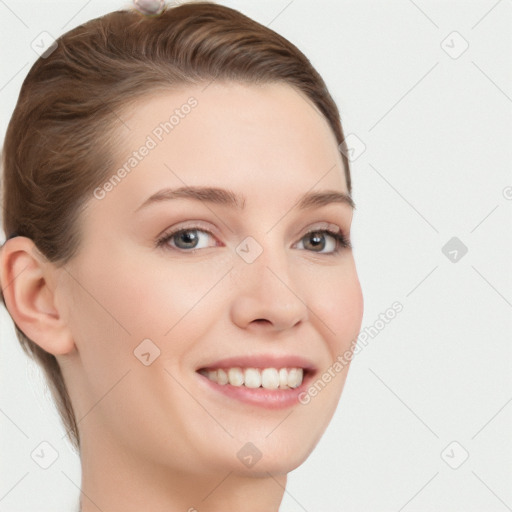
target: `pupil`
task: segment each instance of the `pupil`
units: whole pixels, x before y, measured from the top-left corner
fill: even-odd
[[[310,234],[310,238],[313,242],[313,247],[319,248],[318,247],[319,244],[320,246],[320,250],[323,250],[325,246],[325,240],[320,232],[314,232]]]
[[[185,244],[189,244],[192,243],[192,245],[195,245],[194,242],[197,242],[197,234],[195,230],[188,230],[190,231],[185,231],[181,233],[179,238],[180,240],[185,242]]]

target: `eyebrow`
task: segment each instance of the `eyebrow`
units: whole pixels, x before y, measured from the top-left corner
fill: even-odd
[[[242,211],[245,207],[246,201],[244,197],[237,194],[230,190],[214,187],[185,186],[175,189],[166,188],[155,193],[145,200],[135,211],[136,212],[150,205],[165,201],[183,198],[196,200],[225,206]],[[324,206],[333,203],[340,203],[348,205],[350,208],[355,209],[355,204],[350,195],[342,192],[331,190],[325,190],[316,192],[309,192],[300,197],[297,205],[300,210]]]

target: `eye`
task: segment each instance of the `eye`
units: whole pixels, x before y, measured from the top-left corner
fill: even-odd
[[[320,229],[308,232],[299,242],[303,248],[322,254],[336,254],[343,248],[351,248],[351,243],[342,232],[335,232],[328,229]]]
[[[187,252],[194,252],[197,250],[216,246],[216,243],[208,245],[208,238],[215,237],[210,231],[199,226],[192,226],[190,227],[176,229],[166,233],[159,238],[156,243],[157,247],[166,247],[171,249],[175,249]],[[297,244],[299,249],[303,249],[320,254],[333,255],[338,253],[343,249],[352,247],[349,239],[344,235],[342,231],[336,232],[329,229],[316,229],[310,231],[300,239]]]
[[[208,247],[207,242],[209,236],[214,236],[210,232],[204,229],[199,229],[199,227],[192,227],[190,228],[182,228],[163,235],[157,242],[157,246],[163,246],[167,244],[175,248],[182,250],[189,250],[202,249]]]

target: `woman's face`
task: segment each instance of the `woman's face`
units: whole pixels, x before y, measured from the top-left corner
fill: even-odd
[[[117,166],[90,198],[81,220],[81,251],[62,271],[58,292],[77,351],[58,356],[76,411],[84,452],[103,448],[186,472],[286,473],[304,461],[322,435],[337,406],[349,366],[338,363],[356,338],[362,322],[363,300],[352,251],[335,237],[339,230],[348,240],[353,212],[348,200],[343,166],[335,138],[325,118],[305,98],[289,86],[278,84],[255,86],[213,83],[203,91],[204,86],[173,92],[158,92],[121,114],[119,133],[122,139]],[[307,392],[319,378],[316,394]]]

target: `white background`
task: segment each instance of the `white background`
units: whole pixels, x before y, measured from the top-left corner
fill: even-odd
[[[354,360],[338,410],[323,439],[305,464],[291,474],[280,512],[399,512],[403,511],[496,512],[512,510],[512,380],[511,376],[512,294],[512,172],[512,35],[512,3],[506,0],[452,1],[409,0],[355,1],[223,1],[284,35],[299,47],[319,70],[340,108],[345,134],[353,133],[367,148],[352,164],[354,197],[357,207],[352,230],[355,256],[365,299],[364,327],[370,326],[396,301],[403,303],[403,311],[363,347]],[[3,307],[0,313],[0,512],[69,512],[76,509],[80,482],[79,459],[63,438],[64,432],[39,371],[19,349],[11,321]],[[84,21],[127,5],[120,0],[0,1],[0,95],[2,140],[23,79],[36,58],[30,43],[44,30],[56,37]],[[29,455],[43,441],[49,441],[58,451],[59,459],[46,471],[38,466]],[[453,263],[441,250],[455,236],[467,246],[469,252]],[[457,469],[451,468],[460,462],[466,451],[470,457]]]

